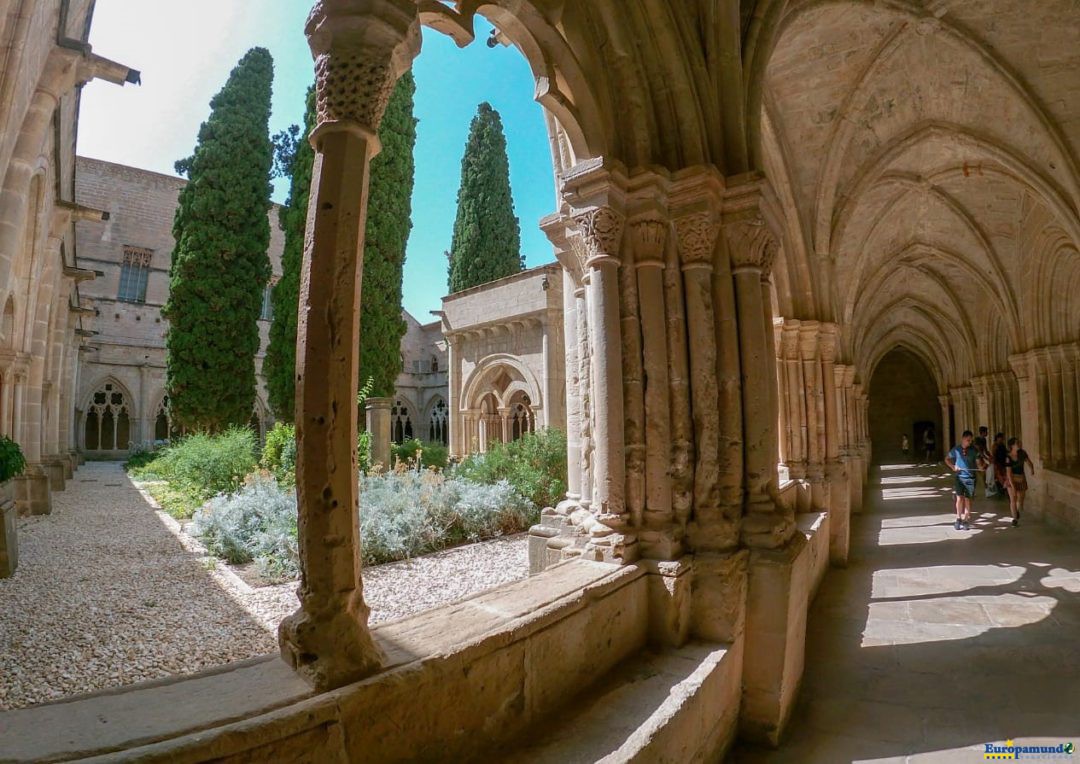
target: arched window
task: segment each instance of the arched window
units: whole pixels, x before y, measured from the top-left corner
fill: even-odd
[[[428,441],[434,443],[440,443],[443,445],[448,445],[448,408],[444,400],[440,399],[432,409],[429,424]]]
[[[172,421],[169,401],[169,397],[166,395],[162,397],[156,412],[154,431],[154,441],[164,441],[171,440],[183,434],[182,428],[175,427]]]
[[[95,392],[87,409],[85,420],[85,448],[90,451],[115,451],[128,449],[130,440],[130,424],[129,405],[123,392],[115,383],[107,382]]]
[[[396,443],[401,443],[414,437],[413,425],[408,410],[405,405],[401,400],[396,400],[391,410],[391,440]]]
[[[511,407],[510,415],[511,421],[511,440],[516,440],[520,438],[526,433],[533,431],[535,424],[534,415],[531,408],[531,402],[527,394],[516,395]]]

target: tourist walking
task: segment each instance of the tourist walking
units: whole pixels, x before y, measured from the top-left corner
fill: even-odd
[[[1008,448],[1006,444],[1004,433],[999,432],[995,436],[994,443],[992,449],[992,461],[993,477],[995,492],[999,495],[1007,494],[1007,486],[1009,481],[1006,464],[1008,453]]]
[[[1014,437],[1008,440],[1006,462],[1009,480],[1006,485],[1009,494],[1012,523],[1014,527],[1018,526],[1028,486],[1025,471],[1025,465],[1030,465],[1032,474],[1034,474],[1034,466],[1018,438]]]
[[[933,427],[929,427],[924,431],[923,440],[923,446],[925,454],[925,461],[932,464],[936,455],[936,439]]]
[[[956,519],[954,525],[955,530],[968,530],[970,526],[973,501],[975,493],[975,473],[985,467],[986,461],[980,452],[973,444],[973,434],[969,429],[963,432],[960,444],[951,448],[944,461],[955,474],[954,490]]]
[[[905,458],[908,456],[910,447],[908,438],[906,434],[902,435],[901,442],[901,449],[902,453]]]

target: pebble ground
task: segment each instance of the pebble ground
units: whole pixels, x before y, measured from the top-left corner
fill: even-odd
[[[19,567],[14,577],[0,581],[0,709],[13,709],[73,695],[202,669],[276,651],[276,623],[297,607],[295,583],[251,588],[226,566],[217,563],[167,515],[155,509],[131,482],[117,462],[87,462],[62,492],[53,493],[53,514],[19,519]],[[364,570],[364,595],[374,624],[418,612],[527,575],[527,539],[521,534]]]

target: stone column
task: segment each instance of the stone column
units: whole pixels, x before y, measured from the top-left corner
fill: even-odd
[[[803,396],[805,400],[807,428],[807,475],[810,485],[811,510],[817,512],[827,511],[829,501],[824,480],[825,466],[825,430],[821,364],[818,356],[820,323],[812,320],[805,320],[800,323],[799,334],[799,348],[802,361],[804,382]]]
[[[580,377],[577,353],[578,347],[576,305],[575,290],[578,288],[570,271],[564,267],[562,272],[563,288],[563,305],[565,318],[564,343],[566,378],[565,382],[566,398],[566,421],[568,464],[568,474],[566,500],[557,507],[559,514],[568,515],[580,507],[582,478],[581,431],[581,400],[579,390]]]
[[[746,509],[742,530],[743,543],[748,547],[766,549],[783,547],[794,535],[794,517],[777,505],[772,495],[776,484],[776,454],[768,448],[772,440],[770,432],[775,427],[776,413],[769,408],[771,398],[765,386],[772,377],[767,365],[775,363],[775,355],[764,323],[761,290],[761,275],[771,268],[777,244],[764,220],[759,217],[725,224],[724,232],[734,277],[742,373],[745,499]]]
[[[947,454],[953,445],[953,435],[951,431],[950,419],[949,415],[950,411],[950,398],[948,394],[938,396],[939,403],[941,408],[942,421],[941,444],[943,453]]]
[[[809,432],[807,422],[807,398],[805,388],[803,365],[799,357],[799,334],[801,322],[795,319],[784,319],[781,335],[781,351],[787,385],[787,403],[791,434],[790,453],[788,464],[789,478],[797,482],[796,497],[797,512],[808,512],[811,508],[811,496],[810,487],[807,481],[807,453]]]
[[[850,542],[850,505],[845,466],[840,458],[841,450],[840,442],[842,426],[837,398],[836,375],[837,369],[835,362],[838,349],[838,326],[829,322],[821,325],[820,336],[821,373],[824,396],[826,472],[830,519],[830,561],[835,566],[846,567]]]
[[[590,539],[585,554],[595,559],[630,561],[636,557],[636,538],[628,533],[630,521],[625,505],[625,468],[623,398],[623,361],[620,334],[619,258],[624,220],[622,213],[610,206],[600,205],[576,213],[574,219],[581,232],[585,255],[584,268],[588,273],[587,300],[593,397],[592,515],[595,522],[586,524]]]
[[[1062,464],[1066,469],[1076,467],[1080,460],[1080,430],[1080,411],[1078,407],[1076,377],[1076,363],[1070,348],[1059,347],[1059,365],[1062,383],[1063,447]]]
[[[669,378],[666,344],[664,288],[663,284],[664,254],[668,227],[665,221],[649,218],[632,222],[630,229],[634,250],[634,264],[637,274],[637,293],[641,334],[643,372],[648,381],[643,393],[645,454],[645,513],[638,533],[642,556],[654,559],[675,560],[681,553],[681,542],[674,529],[671,482],[668,470],[670,460],[671,436],[669,401]]]
[[[721,467],[721,452],[728,444],[721,441],[720,420],[717,409],[719,394],[717,374],[719,348],[717,342],[713,290],[714,255],[720,226],[711,209],[683,215],[675,220],[679,257],[684,285],[689,368],[694,451],[695,455],[693,494],[694,522],[691,530],[694,549],[718,551],[733,549],[738,543],[738,524],[725,513],[719,490]],[[775,417],[770,424],[775,428]]]
[[[579,404],[581,413],[580,417],[581,457],[582,472],[580,504],[585,511],[592,507],[594,466],[593,465],[594,450],[591,365],[588,314],[585,297],[590,277],[587,272],[583,274],[581,284],[574,287],[577,346]]]
[[[373,0],[352,4],[317,1],[305,28],[316,64],[317,123],[310,137],[315,152],[300,291],[297,346],[297,450],[298,536],[301,566],[300,609],[280,623],[279,638],[283,658],[319,691],[340,687],[377,671],[383,658],[367,627],[368,609],[362,598],[356,445],[360,296],[370,159],[379,149],[377,130],[396,79],[419,50],[419,25],[416,4],[402,0]]]
[[[1050,411],[1049,422],[1051,462],[1052,468],[1057,469],[1061,467],[1065,460],[1064,415],[1063,411],[1064,405],[1061,358],[1057,347],[1045,350],[1045,356],[1047,361]]]
[[[461,381],[460,338],[456,335],[449,334],[445,324],[443,328],[447,343],[448,401],[448,440],[450,457],[464,457],[468,452],[467,441],[467,431],[462,406],[460,385]]]
[[[761,279],[768,274],[779,245],[765,217],[773,211],[775,202],[764,180],[741,178],[727,187],[722,231],[733,275],[741,366],[744,452],[745,506],[740,537],[749,554],[740,730],[744,739],[776,746],[789,718],[801,676],[806,622],[805,567],[795,564],[805,544],[805,537],[796,531],[793,512],[780,506],[776,500],[777,452],[772,435],[776,426],[775,396],[767,387],[775,382],[775,357],[771,321],[767,327]]]
[[[365,420],[366,430],[370,433],[371,461],[372,466],[379,464],[386,470],[390,470],[394,466],[391,461],[391,409],[393,405],[393,399],[388,397],[367,397],[365,401]]]
[[[844,402],[846,411],[850,497],[850,504],[852,513],[861,513],[863,504],[863,490],[864,470],[861,452],[858,446],[857,429],[857,417],[855,395],[855,385],[856,369],[854,365],[845,367],[844,376]]]

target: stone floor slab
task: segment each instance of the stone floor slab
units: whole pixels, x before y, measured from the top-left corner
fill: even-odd
[[[803,688],[783,746],[774,752],[742,745],[731,753],[732,762],[945,762],[982,761],[986,743],[1055,744],[1080,738],[1080,539],[1030,522],[1012,528],[1005,502],[978,500],[974,531],[957,531],[952,528],[947,475],[938,468],[898,467],[882,471],[891,482],[868,485],[863,514],[853,519],[851,553],[847,569],[830,571],[809,614]]]

